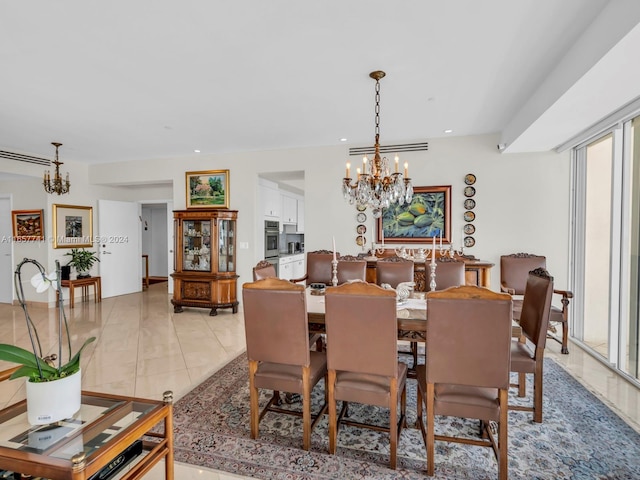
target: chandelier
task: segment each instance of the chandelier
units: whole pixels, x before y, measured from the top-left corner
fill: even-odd
[[[399,157],[395,155],[395,170],[392,174],[389,159],[380,156],[379,134],[380,92],[380,81],[386,74],[382,71],[373,71],[369,76],[375,80],[375,151],[373,160],[369,162],[367,156],[363,156],[362,169],[357,168],[357,178],[354,184],[350,176],[350,162],[346,163],[346,176],[343,180],[343,192],[345,199],[351,204],[355,204],[359,207],[370,207],[374,218],[380,218],[382,214],[382,209],[387,208],[393,203],[403,204],[411,202],[413,195],[413,188],[411,184],[411,180],[408,176],[408,163],[404,162],[404,175],[399,172]]]
[[[67,172],[65,181],[61,178],[59,166],[64,163],[58,161],[58,148],[63,144],[55,142],[51,143],[56,147],[55,160],[52,162],[55,166],[54,178],[51,179],[49,170],[44,171],[43,185],[46,192],[51,194],[55,193],[59,195],[68,193],[70,188],[69,175]]]

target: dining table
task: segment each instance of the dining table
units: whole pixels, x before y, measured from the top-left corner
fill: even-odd
[[[408,341],[422,343],[426,343],[427,327],[427,305],[425,296],[425,292],[413,292],[409,298],[403,301],[397,303],[397,308],[398,340]],[[307,312],[309,328],[309,333],[325,334],[325,299],[324,295],[318,295],[313,293],[312,289],[307,286],[306,291]],[[512,337],[521,337],[522,333],[520,326],[514,321],[512,323]]]

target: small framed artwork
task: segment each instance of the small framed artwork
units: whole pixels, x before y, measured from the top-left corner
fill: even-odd
[[[205,208],[229,208],[229,170],[211,170],[207,171],[186,172],[186,209]]]
[[[44,239],[44,235],[43,210],[14,210],[12,213],[13,235],[14,240],[19,241],[35,241]]]
[[[441,186],[415,187],[411,203],[402,205],[393,204],[388,208],[383,209],[383,214],[378,220],[378,242],[391,243],[429,243],[435,238],[443,243],[451,243],[451,186]]]
[[[52,221],[53,229],[53,248],[70,248],[91,247],[93,238],[92,207],[54,204],[53,209]]]

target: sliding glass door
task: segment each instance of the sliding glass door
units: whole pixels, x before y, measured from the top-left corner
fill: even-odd
[[[572,336],[595,355],[635,380],[640,379],[639,348],[640,334],[640,116],[621,122],[614,128],[574,149],[574,215],[572,272],[575,297],[573,301],[574,308]]]

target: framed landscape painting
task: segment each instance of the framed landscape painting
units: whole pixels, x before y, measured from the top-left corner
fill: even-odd
[[[207,171],[186,172],[186,209],[205,208],[229,208],[229,170],[213,170]]]
[[[451,185],[445,186],[414,187],[414,193],[411,203],[400,206],[396,203],[383,210],[383,214],[378,220],[378,243],[411,243],[431,243],[434,237],[439,243],[441,238],[443,244],[451,241]]]
[[[13,236],[15,241],[35,241],[44,239],[43,209],[40,210],[16,210],[12,211]]]
[[[54,204],[53,209],[52,223],[53,227],[53,248],[71,248],[92,247],[93,243],[92,207]]]

